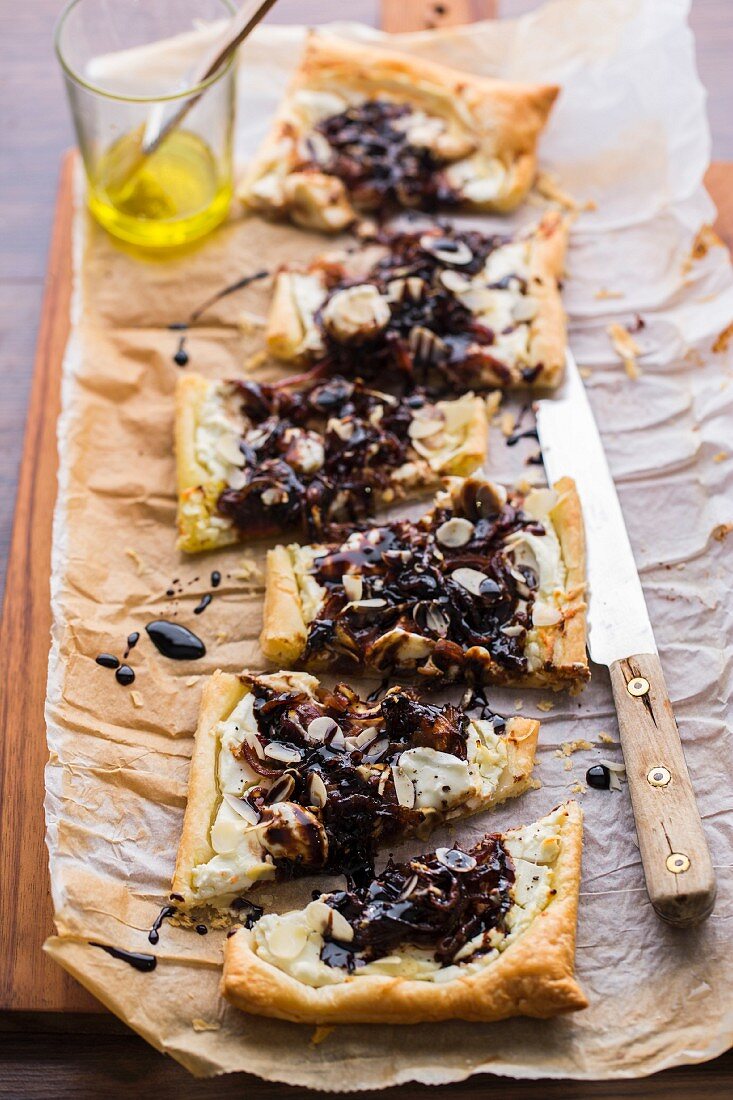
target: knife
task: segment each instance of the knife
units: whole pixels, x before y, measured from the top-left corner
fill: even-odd
[[[537,428],[545,467],[550,484],[566,475],[575,479],[583,511],[587,544],[588,616],[588,644],[591,660],[609,668],[637,834],[648,894],[657,915],[673,925],[686,926],[705,919],[713,909],[716,892],[715,875],[668,694],[645,601],[623,517],[595,420],[574,358],[568,353],[564,382],[552,396],[536,402]]]

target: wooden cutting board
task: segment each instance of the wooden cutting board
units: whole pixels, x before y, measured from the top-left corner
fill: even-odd
[[[0,637],[0,802],[2,809],[2,840],[0,844],[0,1010],[76,1012],[104,1011],[97,1001],[40,950],[44,939],[53,932],[43,820],[43,771],[46,760],[44,706],[50,626],[49,579],[52,516],[56,494],[56,433],[62,360],[69,329],[73,157],[70,152],[62,164],[19,482]],[[394,32],[464,22],[494,14],[493,0],[455,0],[441,4],[419,0],[384,0],[384,26]],[[715,164],[709,170],[705,181],[720,210],[716,229],[730,248],[733,244],[733,164]]]

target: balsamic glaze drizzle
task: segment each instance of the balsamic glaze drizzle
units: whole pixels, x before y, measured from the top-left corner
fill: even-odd
[[[151,972],[157,967],[157,957],[151,954],[133,952],[117,948],[93,941],[88,941],[90,945],[101,949],[114,958],[125,962],[132,967],[140,972],[147,973]]]
[[[159,941],[159,931],[165,919],[176,914],[177,910],[175,906],[163,906],[155,919],[148,934],[148,939],[151,944],[156,945]]]

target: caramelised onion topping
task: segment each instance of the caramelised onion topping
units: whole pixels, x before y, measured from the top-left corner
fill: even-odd
[[[309,629],[308,652],[311,656],[324,652],[387,670],[400,664],[400,648],[407,634],[427,639],[436,644],[409,650],[411,660],[432,660],[437,669],[453,676],[464,666],[464,651],[477,645],[486,649],[497,665],[513,673],[526,669],[525,645],[527,632],[543,620],[544,606],[535,601],[538,580],[530,568],[514,566],[510,537],[523,529],[542,537],[546,528],[522,512],[522,496],[507,499],[504,490],[480,479],[466,479],[453,510],[441,507],[414,523],[406,520],[352,532],[344,543],[329,546],[314,562],[313,575],[327,593]],[[358,603],[347,598],[345,579],[358,572],[362,596]]]
[[[318,169],[341,179],[355,204],[365,210],[381,209],[387,206],[401,206],[431,209],[439,205],[454,205],[461,200],[455,189],[450,186],[442,170],[450,158],[441,156],[427,145],[412,144],[410,132],[411,111],[408,105],[377,99],[350,108],[320,121],[313,132],[319,138],[325,138],[331,152],[327,158],[320,143],[315,157],[306,150],[302,168]]]
[[[421,810],[414,809],[415,790],[410,779],[399,770],[399,756],[404,750],[424,745],[466,760],[468,717],[453,705],[438,706],[421,701],[413,691],[397,687],[389,689],[380,703],[363,702],[350,688],[340,683],[331,692],[321,687],[317,696],[304,691],[278,691],[254,676],[246,679],[253,693],[257,734],[251,733],[242,743],[240,754],[254,770],[272,783],[251,789],[246,800],[231,799],[231,807],[253,824],[261,822],[265,844],[279,867],[298,874],[298,866],[348,874],[357,879],[373,873],[373,859],[377,843],[415,830],[425,818]],[[288,822],[296,830],[297,838],[287,839]]]
[[[230,463],[238,456],[237,465],[217,503],[218,511],[243,531],[264,533],[295,527],[313,536],[330,523],[359,521],[371,515],[379,492],[390,487],[393,472],[415,458],[410,429],[416,417],[428,402],[420,393],[401,400],[371,389],[362,383],[338,376],[295,390],[283,385],[263,385],[238,381],[229,384],[234,395],[241,399],[241,411],[248,424],[240,441],[226,436]],[[382,308],[390,312],[384,298]]]
[[[348,923],[354,935],[340,939],[334,932],[323,932],[325,942],[321,957],[328,965],[354,969],[408,945],[431,949],[437,962],[449,966],[465,944],[494,929],[504,931],[504,919],[512,903],[511,890],[514,880],[513,864],[500,835],[488,835],[469,850],[442,848],[398,865],[390,860],[382,874],[360,888],[323,895],[320,900],[338,912]],[[480,942],[471,958],[489,948]]]
[[[387,251],[360,280],[358,287],[345,266],[339,273],[329,268],[330,299],[315,321],[320,325],[324,351],[315,370],[371,380],[400,376],[407,387],[425,386],[434,391],[464,393],[468,390],[507,385],[520,379],[530,384],[543,368],[504,363],[506,353],[496,349],[500,337],[533,320],[538,308],[525,279],[511,273],[492,283],[482,276],[487,259],[494,250],[510,243],[511,237],[455,229],[443,225],[416,231],[385,229],[376,232],[372,239]],[[364,328],[365,338],[356,342],[348,325],[342,333],[331,322],[332,301],[341,302],[341,294],[358,291],[362,297],[369,286],[375,305],[379,302],[380,319]],[[509,323],[497,331],[482,322],[481,301],[487,309],[494,295],[512,294]]]

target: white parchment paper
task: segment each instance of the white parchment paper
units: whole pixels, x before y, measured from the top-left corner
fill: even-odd
[[[354,1090],[413,1081],[451,1082],[483,1070],[521,1077],[609,1077],[647,1074],[672,1065],[710,1059],[728,1047],[733,1034],[731,736],[725,717],[731,694],[732,359],[723,334],[733,320],[733,288],[728,253],[706,235],[692,257],[694,239],[715,214],[701,183],[710,151],[702,88],[696,75],[685,0],[559,0],[520,20],[402,37],[401,47],[477,72],[520,80],[558,81],[564,88],[541,147],[541,163],[578,199],[596,204],[575,223],[565,292],[573,350],[584,372],[622,502],[719,879],[716,912],[701,928],[682,932],[660,925],[646,897],[627,792],[579,792],[587,818],[577,957],[578,973],[591,1004],[585,1012],[560,1020],[390,1028],[339,1027],[317,1046],[308,1028],[245,1016],[226,1006],[217,991],[223,933],[163,927],[154,974],[137,973],[89,944],[89,939],[146,952],[148,926],[167,897],[185,801],[188,760],[202,676],[215,668],[258,667],[261,586],[241,574],[242,548],[187,562],[174,552],[174,467],[171,451],[174,336],[166,326],[245,271],[318,252],[322,239],[236,218],[198,248],[165,261],[142,261],[115,245],[78,210],[76,228],[74,327],[65,363],[52,586],[54,618],[47,710],[50,755],[46,802],[51,878],[58,933],[46,947],[55,958],[150,1042],[201,1075],[244,1069],[266,1078],[330,1090]],[[492,692],[497,710],[542,718],[538,789],[462,833],[532,820],[569,795],[593,761],[620,758],[615,721],[607,673],[595,667],[592,685],[576,700],[533,692]],[[241,53],[237,154],[245,160],[262,135],[300,50],[302,28],[262,28]],[[191,367],[213,376],[233,375],[259,344],[268,288],[260,283],[216,306],[190,337]],[[155,617],[175,615],[206,638],[207,658],[179,666],[158,657],[144,637],[133,654],[137,697],[93,663],[100,650],[121,651],[125,635]],[[612,322],[637,328],[639,378],[629,378],[605,331]],[[510,451],[495,431],[489,464],[498,477],[524,473],[531,440]],[[226,574],[212,607],[197,620],[191,613],[214,567]],[[264,890],[264,905],[281,910],[307,894],[311,884]],[[565,757],[558,746],[581,737],[594,746]],[[376,31],[344,25],[339,32],[381,41]],[[184,594],[165,596],[175,577]]]

